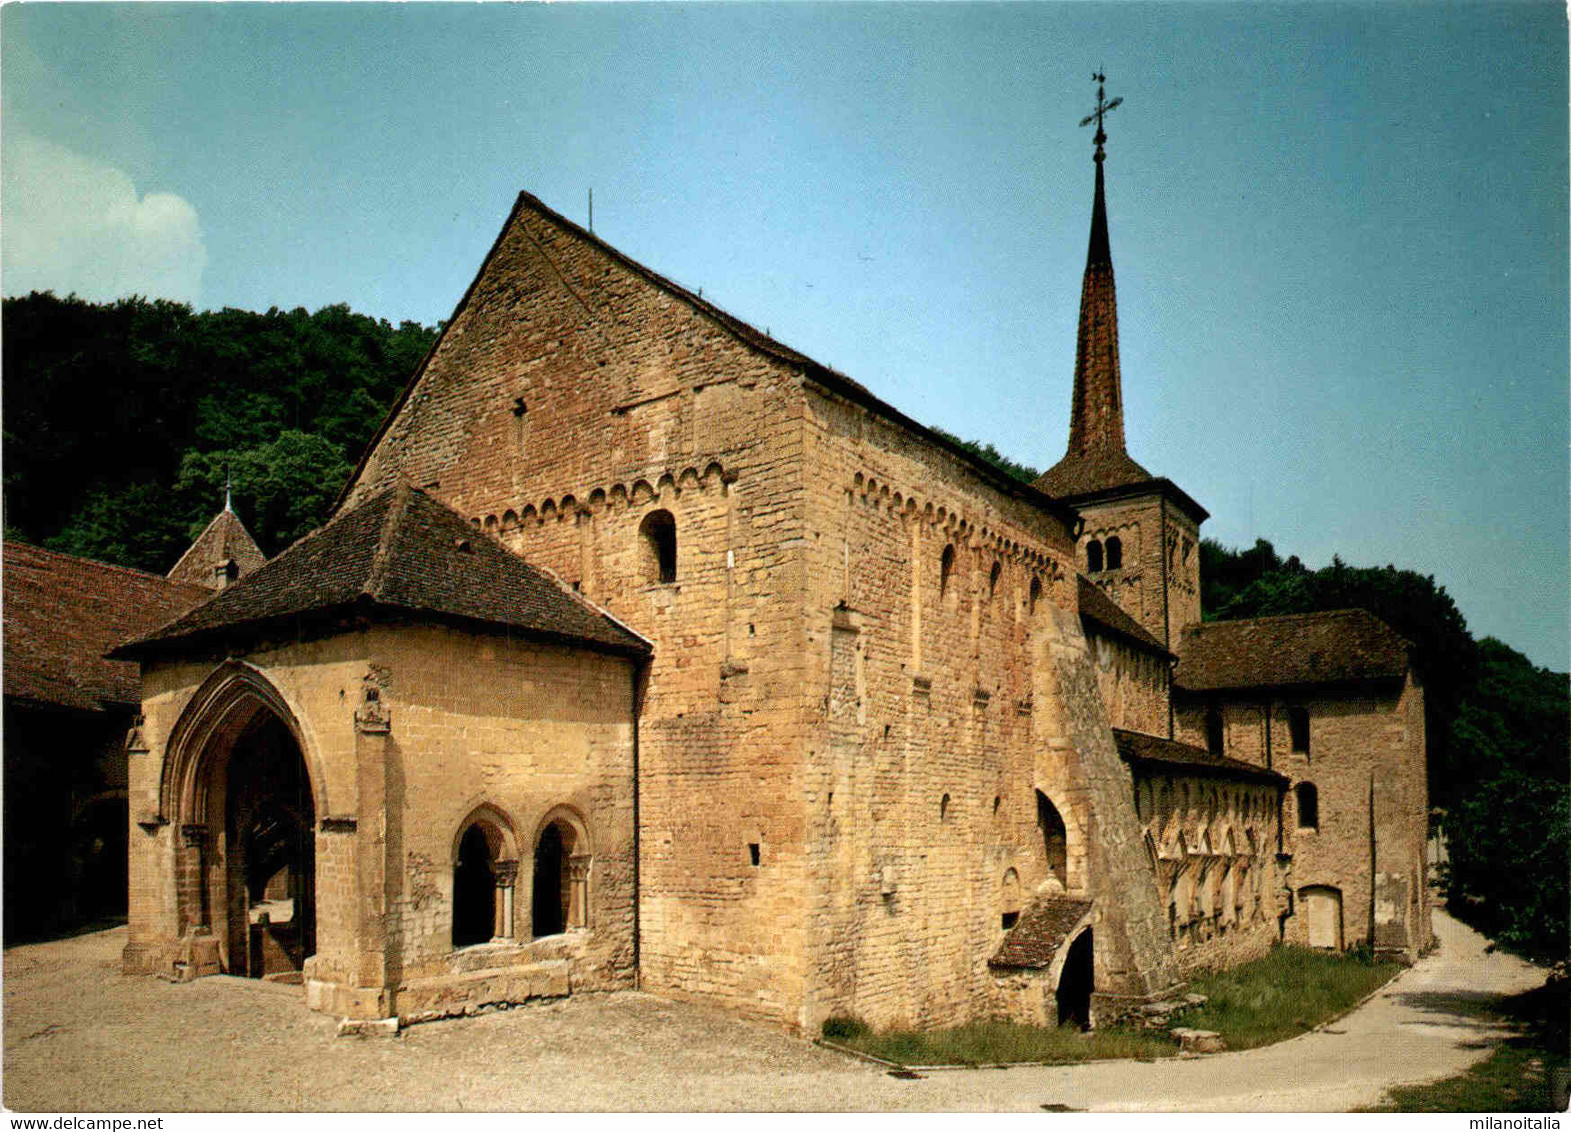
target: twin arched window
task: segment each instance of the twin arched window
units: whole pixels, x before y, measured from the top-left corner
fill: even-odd
[[[452,943],[454,949],[515,938],[515,883],[520,868],[512,835],[500,813],[485,807],[468,822],[458,843],[454,869]],[[572,928],[588,928],[588,845],[580,829],[565,817],[554,818],[542,827],[534,848],[530,924],[533,939],[560,934]]]
[[[1086,554],[1087,572],[1096,573],[1104,570],[1114,570],[1122,568],[1122,545],[1121,540],[1117,535],[1108,537],[1105,541],[1093,539],[1086,544]]]

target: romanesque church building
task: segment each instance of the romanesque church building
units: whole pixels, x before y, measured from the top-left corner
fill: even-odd
[[[814,1034],[829,1016],[856,1016],[876,1027],[944,1027],[984,1018],[1089,1024],[1121,1017],[1179,992],[1189,970],[1258,957],[1280,939],[1340,948],[1362,940],[1411,956],[1427,944],[1423,703],[1402,639],[1367,613],[1318,615],[1307,638],[1296,624],[1199,624],[1199,504],[1126,454],[1100,130],[1067,455],[1032,486],[1016,482],[840,375],[718,309],[523,194],[433,349],[388,416],[327,525],[116,655],[141,662],[144,704],[129,746],[130,932],[125,968],[187,978],[221,970],[301,983],[312,1006],[348,1017],[414,1020],[534,997],[637,986]]]

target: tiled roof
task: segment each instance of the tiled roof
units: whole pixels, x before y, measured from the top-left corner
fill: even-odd
[[[1093,907],[1093,901],[1062,896],[1046,896],[1038,898],[1026,909],[989,962],[991,967],[1039,969],[1050,967],[1058,951]]]
[[[1130,484],[1150,482],[1154,477],[1120,448],[1104,447],[1067,455],[1040,476],[1032,485],[1040,491],[1059,498],[1066,498]]]
[[[275,625],[329,610],[428,614],[505,627],[544,638],[585,643],[621,652],[648,653],[649,643],[546,572],[536,568],[421,490],[398,485],[335,517],[199,608],[123,650],[129,656],[198,637],[207,638],[245,626]]]
[[[197,538],[167,575],[170,581],[200,585],[212,589],[220,588],[215,584],[215,569],[224,562],[232,560],[236,567],[236,577],[241,577],[260,567],[267,560],[237,515],[226,506]]]
[[[8,539],[4,544],[4,696],[83,710],[97,710],[109,705],[133,705],[141,702],[140,676],[137,664],[105,659],[104,654],[122,641],[148,631],[213,596],[209,589],[169,582],[161,576],[46,550]]]
[[[1381,620],[1362,608],[1296,615],[1200,623],[1184,627],[1174,684],[1193,691],[1403,679],[1409,667],[1409,643]]]
[[[1098,587],[1082,575],[1077,575],[1080,614],[1082,619],[1093,621],[1105,629],[1129,639],[1141,646],[1158,652],[1165,657],[1172,655],[1157,638],[1126,613]]]
[[[1207,749],[1159,737],[1114,728],[1113,735],[1120,755],[1128,762],[1158,763],[1191,771],[1200,771],[1232,778],[1245,778],[1282,784],[1288,781],[1286,777],[1272,770],[1240,760],[1211,753]]]

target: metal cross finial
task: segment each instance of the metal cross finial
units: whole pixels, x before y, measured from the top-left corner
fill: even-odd
[[[1098,85],[1097,96],[1098,100],[1096,110],[1080,122],[1081,128],[1095,122],[1098,127],[1093,139],[1096,147],[1094,158],[1095,162],[1101,162],[1105,156],[1103,147],[1107,139],[1103,126],[1104,116],[1119,106],[1123,100],[1121,96],[1108,101],[1105,98],[1105,73],[1098,71],[1091,76]]]

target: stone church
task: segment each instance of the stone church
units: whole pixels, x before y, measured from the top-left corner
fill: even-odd
[[[125,969],[187,978],[222,971],[301,983],[311,1005],[347,1017],[416,1020],[532,997],[633,986],[813,1033],[832,1015],[927,1029],[998,1016],[1036,1023],[1112,1021],[1179,991],[1188,971],[1257,957],[1281,939],[1339,948],[1363,940],[1409,956],[1427,944],[1423,698],[1400,637],[1364,612],[1200,625],[1199,503],[1126,453],[1100,129],[1067,455],[1033,485],[1018,483],[839,374],[718,309],[522,193],[438,341],[386,419],[327,524],[197,607],[113,654],[142,665],[142,714],[128,741],[130,932]]]

